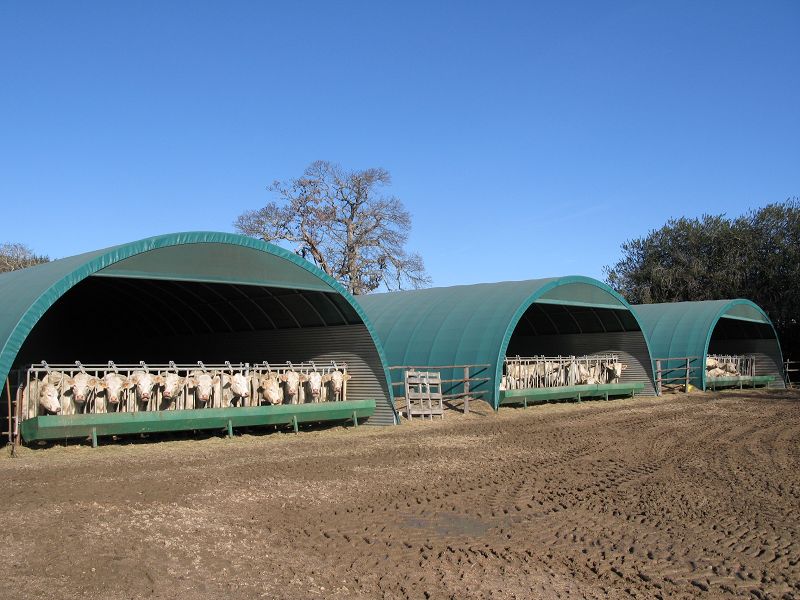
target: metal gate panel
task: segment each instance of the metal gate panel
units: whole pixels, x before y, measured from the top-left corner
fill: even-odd
[[[772,375],[776,379],[768,386],[774,388],[785,388],[783,367],[776,339],[731,339],[717,340],[712,337],[709,347],[709,354],[742,355],[753,355],[755,359],[755,376]]]
[[[513,336],[507,351],[507,356],[522,355],[527,356],[538,355],[553,356],[586,355],[604,353],[619,353],[621,361],[628,365],[621,378],[621,382],[642,382],[645,386],[640,395],[654,396],[656,394],[653,381],[652,362],[644,336],[640,331],[620,332],[526,336]]]

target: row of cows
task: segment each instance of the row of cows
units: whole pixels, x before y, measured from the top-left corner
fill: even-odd
[[[23,405],[29,418],[37,415],[151,411],[290,404],[346,400],[346,383],[351,377],[344,366],[292,365],[288,362],[286,367],[273,366],[218,369],[208,368],[182,368],[173,364],[167,369],[125,368],[95,368],[87,366],[72,370],[47,366],[30,368],[23,394]]]
[[[548,357],[543,356],[525,357],[509,357],[505,359],[504,372],[500,385],[501,390],[555,387],[577,385],[589,385],[619,382],[627,365],[621,362],[616,354]]]
[[[706,376],[714,378],[725,377],[754,376],[755,364],[754,358],[749,356],[727,355],[708,355],[705,363]]]

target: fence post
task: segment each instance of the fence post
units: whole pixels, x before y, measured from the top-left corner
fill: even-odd
[[[656,376],[657,374],[656,382],[657,392],[659,396],[662,395],[662,377],[661,360],[657,358],[656,363]]]
[[[465,365],[464,370],[464,406],[463,410],[464,414],[469,414],[470,386],[469,377],[470,379],[469,371],[469,367]]]
[[[686,363],[686,372],[685,389],[685,393],[689,393],[690,377],[690,366],[691,358],[687,356]]]

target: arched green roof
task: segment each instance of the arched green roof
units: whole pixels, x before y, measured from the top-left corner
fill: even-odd
[[[706,378],[704,364],[714,330],[721,318],[725,318],[768,325],[777,343],[777,336],[771,321],[765,312],[755,303],[746,299],[727,299],[721,300],[633,305],[633,308],[637,315],[650,345],[653,360],[671,358],[701,357],[699,374],[692,376],[693,384],[701,389],[705,389]]]
[[[222,232],[186,232],[158,236],[61,259],[21,270],[0,274],[0,381],[4,381],[23,343],[32,329],[50,307],[69,290],[88,277],[117,277],[226,283],[329,292],[340,295],[358,316],[367,328],[383,363],[384,373],[388,381],[389,375],[382,347],[369,319],[350,293],[332,278],[307,261],[282,248],[253,238]]]
[[[568,305],[623,310],[635,316],[627,302],[614,290],[598,280],[581,276],[565,277],[456,286],[360,296],[358,298],[382,342],[390,366],[438,366],[468,364],[489,364],[490,404],[497,408],[499,385],[506,349],[517,325],[532,303]]]

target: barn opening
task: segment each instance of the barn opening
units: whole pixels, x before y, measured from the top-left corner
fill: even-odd
[[[392,424],[396,421],[381,351],[356,304],[335,282],[301,259],[275,246],[229,234],[201,233],[164,236],[47,264],[15,273],[1,281],[0,293],[15,294],[21,315],[10,318],[2,358],[4,370],[21,384],[20,369],[44,360],[51,364],[140,364],[196,364],[247,363],[347,365],[347,401],[369,400],[376,402],[369,424]],[[19,338],[18,348],[11,346]]]
[[[510,339],[506,352],[506,357],[581,357],[605,355],[616,355],[625,367],[620,379],[622,383],[639,382],[645,385],[640,394],[654,395],[651,360],[646,340],[632,311],[624,304],[601,288],[585,283],[573,283],[560,286],[540,297],[527,308],[517,324]]]
[[[783,387],[783,371],[781,350],[772,325],[764,321],[764,317],[750,306],[741,304],[731,308],[733,312],[721,316],[712,332],[708,348],[708,355],[748,357],[753,359],[752,375],[757,377],[766,376],[774,377],[771,386]]]

